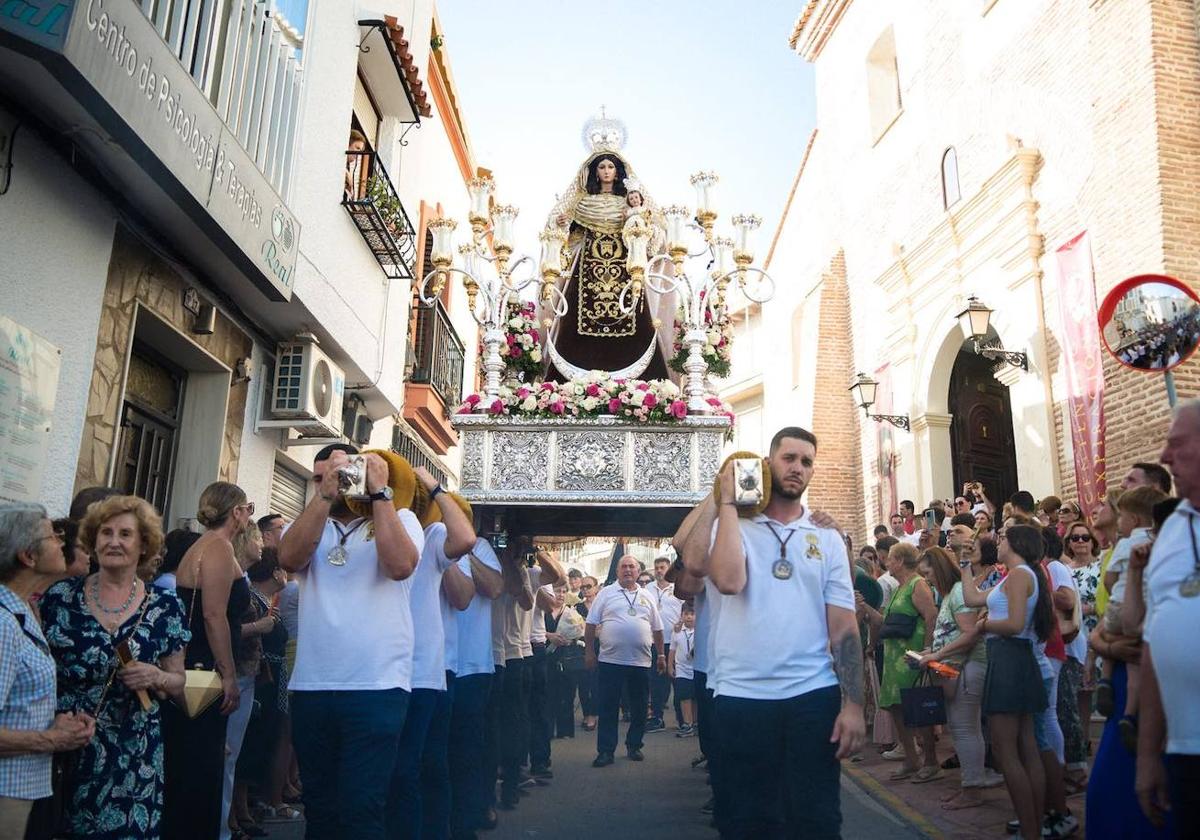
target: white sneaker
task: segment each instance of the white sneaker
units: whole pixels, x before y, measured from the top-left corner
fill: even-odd
[[[905,751],[903,745],[897,744],[897,746],[891,750],[882,753],[882,758],[891,761],[904,761],[906,757]]]
[[[989,768],[985,768],[984,773],[984,779],[981,787],[986,788],[991,788],[1000,786],[1005,783],[1004,776]]]

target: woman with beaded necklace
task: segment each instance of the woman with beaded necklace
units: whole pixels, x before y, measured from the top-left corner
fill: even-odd
[[[66,806],[67,836],[119,840],[161,837],[165,769],[162,758],[161,712],[165,698],[181,698],[184,684],[183,649],[190,637],[183,625],[183,607],[175,594],[147,584],[156,569],[163,541],[160,517],[146,501],[135,496],[113,496],[91,506],[80,528],[80,542],[99,561],[97,573],[61,581],[47,591],[39,603],[48,642],[57,664],[59,712],[83,712],[95,718],[95,737],[80,751]],[[118,646],[133,658],[119,666]]]

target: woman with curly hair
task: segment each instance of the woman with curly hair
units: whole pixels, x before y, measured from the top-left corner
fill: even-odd
[[[59,713],[84,713],[95,718],[95,736],[79,753],[66,808],[67,836],[82,838],[160,838],[165,773],[162,758],[161,700],[182,697],[184,682],[183,650],[190,637],[183,623],[183,606],[174,594],[147,584],[154,574],[163,542],[160,518],[149,503],[135,496],[114,496],[91,506],[80,527],[79,541],[98,560],[98,572],[61,581],[46,592],[39,604],[46,636],[57,665]],[[122,665],[118,655],[132,657]]]

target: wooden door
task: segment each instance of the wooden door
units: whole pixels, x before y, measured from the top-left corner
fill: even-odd
[[[950,379],[949,405],[952,416],[951,437],[955,494],[960,493],[965,481],[978,481],[983,484],[990,499],[999,508],[1019,488],[1017,473],[1011,410],[1008,388],[996,380],[992,373],[993,362],[964,349],[957,357]]]

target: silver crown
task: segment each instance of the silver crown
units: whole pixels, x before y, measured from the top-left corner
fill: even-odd
[[[591,118],[584,124],[582,132],[582,140],[586,150],[590,152],[611,151],[620,151],[624,146],[628,136],[628,132],[624,123],[617,119],[608,117],[602,106],[600,116]]]

